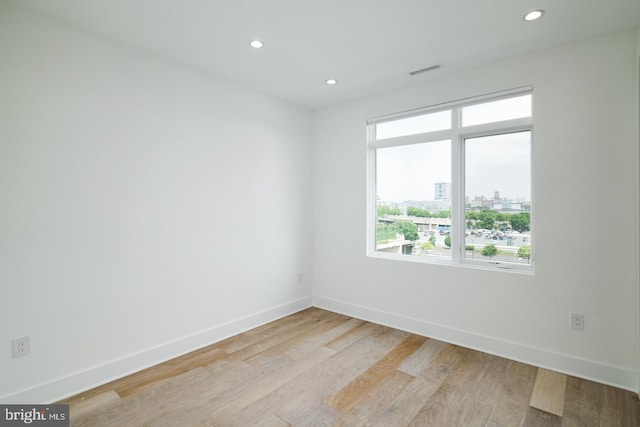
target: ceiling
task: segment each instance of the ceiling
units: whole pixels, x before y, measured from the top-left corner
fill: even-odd
[[[451,73],[616,31],[640,28],[640,0],[296,0],[3,0],[8,3],[64,22],[292,102],[313,109],[409,85]],[[524,22],[523,15],[532,9],[545,9],[545,15],[536,22]],[[444,68],[412,77],[408,72],[442,63]],[[262,49],[249,48],[249,40],[258,38],[265,43]],[[324,82],[331,77],[339,81],[331,87]]]

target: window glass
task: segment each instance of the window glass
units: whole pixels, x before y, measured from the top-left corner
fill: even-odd
[[[448,140],[385,148],[376,150],[377,219],[376,224],[376,251],[451,259],[451,253],[451,142]]]
[[[368,223],[367,249],[370,256],[428,262],[436,261],[453,264],[533,272],[532,197],[531,191],[532,99],[530,87],[517,91],[505,92],[490,99],[482,97],[447,104],[448,110],[435,112],[427,108],[423,115],[402,117],[396,114],[369,126]]]
[[[394,137],[411,135],[441,130],[451,129],[451,110],[436,112],[413,117],[380,123],[376,125],[376,140],[385,139]]]
[[[527,131],[472,138],[466,138],[465,143],[465,222],[466,226],[465,247],[465,259],[483,259],[497,262],[530,263],[531,242],[530,222],[531,200],[531,173],[530,162],[531,132]]]
[[[462,108],[462,126],[468,126],[489,123],[506,120],[527,117],[531,117],[531,94],[526,95],[468,106]]]

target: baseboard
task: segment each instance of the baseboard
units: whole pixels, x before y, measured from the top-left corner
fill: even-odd
[[[495,355],[539,367],[631,391],[637,394],[638,390],[638,372],[629,369],[604,364],[517,343],[486,336],[482,336],[453,328],[371,308],[316,295],[313,299],[313,306],[387,326]]]
[[[391,327],[544,368],[628,390],[634,392],[638,392],[637,380],[639,373],[632,370],[574,357],[491,337],[483,336],[441,325],[388,312],[316,295],[271,308],[212,328],[208,330],[113,361],[9,395],[0,398],[0,403],[6,404],[17,403],[52,403],[138,371],[171,359],[312,306],[336,312]]]
[[[98,366],[0,398],[0,403],[6,404],[19,403],[52,403],[149,367],[158,364],[240,333],[286,316],[312,306],[312,297],[307,297],[295,301],[271,308],[258,313],[231,321],[201,332]]]

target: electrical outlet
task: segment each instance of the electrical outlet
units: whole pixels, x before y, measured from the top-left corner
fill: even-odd
[[[29,355],[30,353],[30,339],[27,335],[26,337],[19,338],[12,340],[13,358],[16,358]]]
[[[580,313],[571,313],[571,325],[572,329],[581,331],[584,330],[584,314]]]

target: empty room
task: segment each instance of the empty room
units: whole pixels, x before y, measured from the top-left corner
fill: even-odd
[[[491,1],[459,0],[0,0],[0,349],[0,425],[145,426],[640,426],[640,118],[640,3],[636,0]]]

